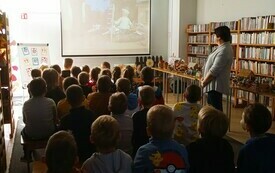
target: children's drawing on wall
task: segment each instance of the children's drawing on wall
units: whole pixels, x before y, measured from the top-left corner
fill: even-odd
[[[48,66],[48,58],[46,57],[41,57],[41,64],[47,64]]]
[[[38,54],[37,48],[31,48],[32,57],[33,56],[37,56]]]
[[[38,66],[39,65],[39,61],[38,57],[32,57],[32,65],[34,66]]]
[[[22,47],[22,51],[23,55],[29,55],[30,54],[29,51],[28,47]]]
[[[29,58],[27,57],[26,56],[23,60],[23,61],[26,67],[27,66],[31,66],[30,61],[29,63]]]
[[[47,48],[43,48],[45,47],[41,48],[41,55],[43,56],[47,56],[48,55]]]

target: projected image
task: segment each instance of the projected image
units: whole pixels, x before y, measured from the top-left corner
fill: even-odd
[[[150,0],[61,0],[62,43],[62,52],[63,56],[77,56],[117,55],[128,55],[149,54],[150,44]]]

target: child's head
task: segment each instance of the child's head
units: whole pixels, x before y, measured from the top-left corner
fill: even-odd
[[[240,123],[241,123],[243,128],[249,132],[251,136],[259,135],[263,134],[268,131],[268,130],[271,126],[272,122],[272,117],[270,112],[267,108],[267,107],[262,104],[258,103],[256,103],[251,105],[250,105],[245,108],[243,113],[242,115],[242,119]]]
[[[121,76],[121,68],[117,66],[115,66],[112,73],[114,84]]]
[[[39,69],[32,69],[31,71],[31,75],[32,79],[39,77],[41,77],[41,70]]]
[[[73,66],[71,70],[71,72],[73,76],[73,77],[78,78],[78,76],[81,72],[81,71],[80,67],[76,66]]]
[[[86,72],[81,72],[78,76],[78,78],[79,84],[84,86],[88,84],[87,83],[89,82],[89,74]]]
[[[74,84],[70,86],[69,86],[66,91],[66,98],[69,103],[72,107],[77,107],[81,106],[84,100],[85,100],[85,96],[84,96],[82,88],[79,86]]]
[[[99,80],[98,79],[98,75],[100,74],[101,70],[99,67],[96,67],[92,69],[91,72],[91,79],[93,79],[95,81]]]
[[[77,146],[74,137],[69,132],[63,131],[59,131],[52,135],[49,139],[46,148],[46,153],[45,151],[46,157],[46,163],[48,168],[48,172],[49,172],[53,173],[72,172],[74,166],[78,159],[77,158]]]
[[[109,103],[108,107],[110,111],[111,112],[115,115],[123,114],[126,111],[127,107],[127,99],[126,95],[122,92],[116,92],[111,95],[109,99]]]
[[[41,66],[39,68],[42,72],[50,67],[46,64],[41,64]]]
[[[131,83],[133,80],[134,75],[135,71],[134,73],[134,68],[132,66],[128,65],[125,67],[124,73],[123,71],[123,76],[121,76],[130,80]]]
[[[188,102],[193,103],[194,103],[198,102],[201,98],[201,88],[197,85],[191,84],[193,85],[189,85],[186,89],[184,93],[184,96]]]
[[[139,91],[139,99],[140,101],[143,106],[144,107],[149,108],[154,104],[155,98],[155,92],[153,88],[151,86],[145,85],[144,87],[143,85]]]
[[[90,71],[90,67],[88,65],[84,65],[82,68],[82,72],[87,72],[89,75]]]
[[[54,69],[59,73],[57,74],[61,74],[61,69],[59,65],[57,64],[53,65],[52,65],[49,67]]]
[[[126,96],[127,94],[127,97],[130,93],[131,89],[130,81],[126,78],[119,78],[116,82],[116,87],[118,92],[124,92]]]
[[[148,135],[153,137],[154,138],[163,140],[168,139],[170,139],[172,136],[175,124],[174,121],[174,117],[173,112],[171,108],[165,105],[157,105],[150,108],[147,114],[147,133]]]
[[[209,137],[222,138],[226,133],[228,129],[228,125],[229,125],[228,119],[224,113],[218,110],[211,106],[204,106],[200,111],[198,115],[198,125],[197,123],[198,131],[202,137]]]
[[[47,89],[50,90],[56,88],[59,84],[59,77],[58,73],[55,69],[51,68],[47,68],[49,69],[45,69],[42,74],[42,78],[46,81],[47,85]]]
[[[116,119],[109,115],[101,115],[103,116],[99,116],[92,124],[91,129],[91,140],[95,145],[99,151],[99,152],[108,151],[111,149],[113,149],[113,150],[117,147],[119,140],[120,134],[119,125]]]
[[[44,96],[46,94],[47,90],[47,86],[45,80],[40,77],[34,79],[30,82],[29,87],[29,89],[31,94],[33,97],[37,97]]]
[[[150,69],[152,68],[145,66],[147,67],[144,67],[141,71],[141,79],[146,83],[151,83],[153,81],[154,77],[154,73],[153,69]]]
[[[73,77],[66,77],[63,81],[63,88],[66,93],[67,88],[72,85],[74,84],[77,85],[79,84],[77,79]]]
[[[108,93],[110,91],[111,85],[111,81],[110,77],[106,75],[102,75],[97,81],[97,86],[98,92],[104,93]]]
[[[112,78],[112,74],[110,70],[106,68],[101,70],[101,74],[99,75],[106,75],[110,77],[111,78]]]
[[[108,62],[103,62],[101,65],[102,70],[103,69],[108,68],[106,69],[111,69],[110,63]]]
[[[64,61],[64,66],[65,70],[71,70],[73,63],[73,59],[69,58],[65,58]]]

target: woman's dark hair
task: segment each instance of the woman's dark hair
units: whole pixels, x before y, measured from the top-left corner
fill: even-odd
[[[119,66],[115,66],[112,73],[113,81],[115,84],[116,82],[121,76],[121,68]]]
[[[226,26],[221,26],[216,28],[215,27],[214,32],[216,36],[221,38],[224,42],[228,42],[229,40],[231,43],[232,38],[231,36],[230,29]]]
[[[53,64],[55,65],[51,65],[50,68],[52,68],[56,70],[60,75],[61,73],[61,67],[57,64]]]
[[[96,67],[92,69],[91,72],[91,79],[95,80],[96,82],[98,80],[98,76],[101,71],[102,70],[98,67]]]

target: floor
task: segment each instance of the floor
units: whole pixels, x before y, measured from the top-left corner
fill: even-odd
[[[248,133],[242,129],[240,124],[241,116],[243,109],[244,108],[232,108],[232,114],[230,124],[230,131],[226,134],[229,136],[238,141],[242,143],[245,143],[249,137]],[[10,128],[9,124],[5,124],[5,136],[7,156],[7,163],[9,168],[9,165],[12,151],[14,138],[10,139],[9,136],[10,132]],[[22,116],[22,103],[25,101],[21,98],[15,98],[14,101],[14,115],[15,121],[17,124],[18,116]],[[168,101],[167,105],[172,107],[175,102],[176,102],[177,98],[176,94],[169,94]],[[275,134],[275,121],[274,121],[271,128],[270,128],[269,132]],[[225,103],[224,104],[224,108],[226,108]]]

